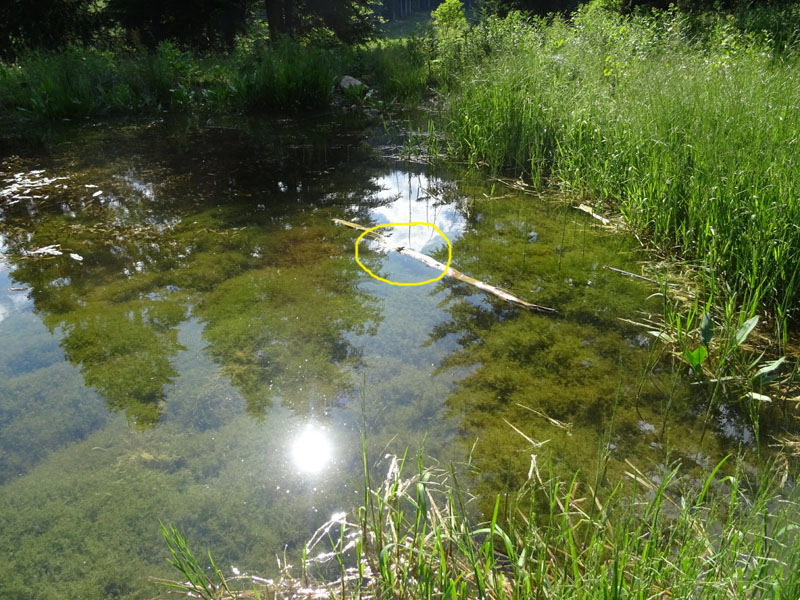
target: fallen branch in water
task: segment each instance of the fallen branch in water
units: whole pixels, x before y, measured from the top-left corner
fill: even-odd
[[[402,246],[394,246],[385,238],[374,232],[370,232],[369,236],[378,241],[391,250],[415,259],[433,268],[446,273],[444,277],[450,277],[461,281],[515,305],[531,310],[549,313],[557,313],[555,309],[530,303],[517,297],[506,291],[466,275],[455,269],[451,266],[449,267],[424,254]],[[338,219],[332,219],[333,223],[366,232],[369,229],[358,224]]]
[[[659,281],[640,275],[626,271],[606,265],[602,268],[622,275],[629,277],[642,280],[658,285],[660,285]]]
[[[610,220],[600,215],[593,210],[593,208],[585,204],[580,204],[580,205],[573,207],[587,214],[596,219],[605,225],[610,225]]]

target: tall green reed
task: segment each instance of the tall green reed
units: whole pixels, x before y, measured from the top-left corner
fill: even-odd
[[[700,261],[712,276],[728,283],[751,317],[762,306],[768,307],[783,325],[794,316],[800,303],[800,242],[797,167],[800,161],[797,133],[800,129],[800,70],[794,53],[775,54],[763,40],[729,27],[720,35],[699,39],[687,18],[677,12],[626,17],[590,6],[579,11],[569,23],[557,18],[531,23],[493,19],[471,32],[459,84],[446,92],[449,108],[446,126],[455,153],[494,171],[511,168],[539,182],[546,178],[580,194],[589,194],[618,208],[633,227],[666,251]]]

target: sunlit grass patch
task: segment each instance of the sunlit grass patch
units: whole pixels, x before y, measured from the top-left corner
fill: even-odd
[[[375,486],[365,474],[364,502],[351,518],[338,514],[322,526],[308,543],[299,569],[292,574],[287,564],[279,581],[236,572],[228,578],[211,562],[211,570],[199,564],[180,531],[163,528],[172,563],[183,575],[182,580],[159,582],[208,600],[243,597],[419,598],[486,599],[549,598],[794,598],[800,590],[800,576],[795,567],[800,554],[797,514],[797,489],[786,488],[776,469],[767,469],[760,480],[750,483],[740,467],[728,478],[717,475],[721,464],[695,486],[684,486],[678,465],[648,476],[629,462],[628,482],[623,486],[597,488],[579,483],[578,474],[570,482],[542,476],[533,457],[527,482],[510,507],[498,499],[489,521],[473,525],[471,501],[459,488],[455,473],[419,467],[414,475],[406,475],[406,458],[391,458],[386,478]]]
[[[431,72],[430,57],[425,46],[425,39],[420,37],[412,37],[402,41],[390,41],[378,44],[357,53],[357,62],[372,83],[378,87],[383,98],[387,101],[393,100],[412,104],[421,101],[428,91],[428,87],[431,82]]]
[[[612,204],[625,215],[629,223],[661,249],[703,262],[710,292],[737,296],[750,315],[764,305],[781,321],[796,316],[800,295],[800,246],[797,168],[800,160],[796,134],[800,127],[800,70],[792,50],[776,55],[769,42],[728,27],[700,39],[681,13],[625,17],[592,7],[579,12],[569,23],[556,19],[527,24],[517,19],[491,20],[470,33],[462,56],[464,67],[457,87],[447,95],[449,109],[446,127],[451,139],[451,151],[493,171],[510,168],[527,174],[537,183],[548,181]]]

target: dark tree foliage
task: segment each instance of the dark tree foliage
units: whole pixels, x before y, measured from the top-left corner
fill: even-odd
[[[573,11],[582,3],[578,0],[480,0],[475,3],[480,13],[481,12],[504,16],[513,10],[518,10],[537,15],[542,15],[555,12],[566,13]]]
[[[381,0],[262,0],[193,0],[0,0],[0,54],[13,55],[25,48],[57,49],[71,42],[88,43],[119,26],[125,31],[130,42],[152,48],[162,41],[169,40],[181,45],[202,49],[232,47],[237,33],[246,31],[249,17],[256,11],[265,10],[271,38],[275,40],[283,36],[300,37],[320,29],[327,30],[344,43],[359,43],[375,37],[377,23],[375,12],[381,5]]]
[[[713,10],[718,9],[730,10],[735,9],[757,9],[761,7],[778,7],[796,4],[797,0],[622,0],[622,7],[625,12],[640,7],[649,7],[665,9],[672,4],[685,12]]]
[[[680,9],[688,12],[720,9],[747,9],[768,6],[776,7],[793,4],[798,0],[621,0],[619,5],[623,12],[629,12],[639,8],[656,8],[665,9],[671,5],[675,5]],[[577,9],[579,5],[584,4],[589,0],[477,0],[476,5],[480,12],[504,16],[513,10],[518,10],[533,14],[542,15],[553,12],[569,13]]]
[[[381,3],[377,0],[265,0],[265,8],[271,38],[275,40],[283,36],[302,36],[316,29],[323,28],[329,29],[337,39],[345,43],[359,43],[374,38],[377,24],[374,11]]]
[[[162,40],[171,40],[180,44],[200,48],[225,47],[233,47],[235,34],[245,31],[249,7],[253,4],[253,0],[108,0],[106,11],[110,18],[125,28],[133,41],[152,47]]]
[[[53,49],[61,47],[71,42],[89,42],[102,23],[102,10],[97,0],[0,0],[0,53],[11,56],[24,48],[36,48]]]

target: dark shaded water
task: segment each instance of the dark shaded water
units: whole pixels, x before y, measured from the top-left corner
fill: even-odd
[[[146,575],[170,575],[157,520],[182,527],[198,546],[211,548],[221,566],[268,574],[285,547],[290,557],[333,512],[353,510],[362,497],[360,431],[365,430],[371,459],[408,448],[445,463],[471,464],[468,486],[486,508],[498,493],[513,492],[527,477],[532,455],[565,475],[579,469],[590,474],[603,447],[611,453],[610,480],[620,477],[626,457],[651,473],[672,459],[705,468],[725,453],[752,445],[752,434],[733,408],[724,406],[699,447],[705,403],[667,364],[648,365],[657,350],[644,330],[625,323],[661,311],[653,286],[603,270],[603,264],[638,272],[632,240],[610,234],[556,196],[541,199],[380,158],[366,134],[342,134],[343,125],[332,122],[247,121],[226,127],[189,128],[161,123],[78,128],[53,137],[42,150],[1,160],[0,176],[0,598],[150,598],[157,593]],[[414,220],[435,223],[453,243],[454,267],[560,312],[556,317],[524,312],[451,279],[419,287],[396,287],[372,279],[354,262],[355,231],[331,224],[333,217],[373,225]],[[360,256],[374,272],[396,281],[421,281],[437,274],[407,257],[379,252],[365,243]],[[391,233],[404,244],[444,259],[444,242],[427,227],[405,227]],[[508,424],[544,445],[535,448]]]

